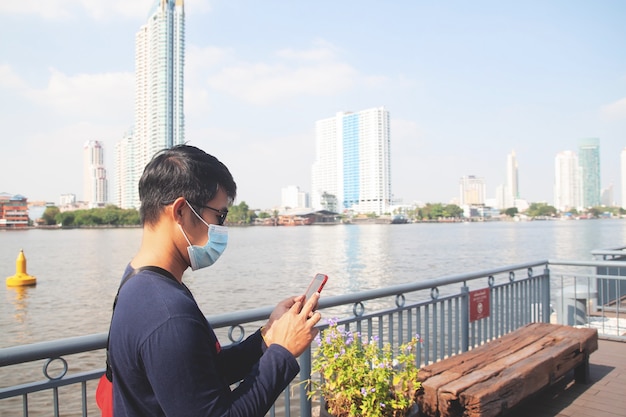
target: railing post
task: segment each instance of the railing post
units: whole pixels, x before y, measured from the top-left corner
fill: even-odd
[[[309,346],[302,354],[300,357],[300,381],[301,379],[300,388],[300,417],[311,417],[311,401],[308,397],[308,384],[304,381],[308,381],[311,377],[311,347]]]
[[[461,326],[461,351],[465,352],[469,350],[469,287],[465,285],[461,287],[461,310],[460,314]]]
[[[545,323],[550,323],[551,308],[550,307],[550,273],[549,266],[546,264],[544,271],[544,276],[542,282],[542,321]]]

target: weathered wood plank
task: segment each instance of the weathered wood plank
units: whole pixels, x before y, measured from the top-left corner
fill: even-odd
[[[593,329],[576,329],[569,326],[541,323],[532,323],[515,331],[472,350],[446,359],[421,369],[419,376],[422,387],[417,400],[423,414],[431,416],[465,416],[478,417],[495,416],[556,381],[572,369],[584,366],[589,354],[597,349],[598,344],[597,331]]]
[[[542,339],[551,339],[553,344],[545,344],[545,348],[505,369],[498,375],[490,380],[472,385],[458,395],[460,406],[465,409],[465,415],[486,417],[499,415],[502,411],[511,408],[529,396],[548,386],[556,380],[555,375],[566,361],[562,360],[564,355],[570,357],[575,355],[580,358],[581,354],[578,350],[578,343],[574,340],[557,339],[547,336]],[[571,369],[576,365],[572,364]]]
[[[430,415],[435,415],[438,409],[439,393],[441,387],[450,381],[459,380],[463,377],[483,367],[485,363],[510,358],[512,354],[535,342],[535,339],[548,334],[550,330],[540,323],[532,323],[500,338],[489,342],[463,354],[450,357],[444,360],[425,367],[420,370],[418,378],[422,383],[422,390],[418,401],[420,408],[425,410]]]
[[[553,360],[553,353],[546,352],[555,348],[556,339],[546,336],[524,348],[508,356],[495,361],[490,361],[486,358],[483,367],[456,380],[452,380],[438,389],[438,411],[442,417],[450,414],[450,410],[460,407],[465,408],[467,400],[462,395],[469,390],[473,389],[476,393],[470,400],[487,395],[490,390],[499,389],[497,382],[512,370],[520,372],[524,370],[523,364],[530,358],[547,358],[544,360]],[[550,370],[546,370],[545,380],[547,385],[550,379]],[[576,342],[569,342],[569,348],[576,348]]]

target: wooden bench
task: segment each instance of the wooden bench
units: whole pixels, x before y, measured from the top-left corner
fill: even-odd
[[[422,368],[419,373],[419,379],[423,384],[417,398],[421,414],[428,416],[446,417],[450,416],[487,417],[500,415],[542,389],[554,383],[574,368],[576,382],[587,382],[589,373],[589,355],[598,348],[598,337],[596,329],[582,328],[546,323],[531,323],[513,332],[466,352],[445,359]]]

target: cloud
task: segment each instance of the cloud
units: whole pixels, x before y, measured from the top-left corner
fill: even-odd
[[[27,83],[8,65],[4,64],[0,66],[0,88],[14,90],[24,90],[28,88]]]
[[[61,117],[73,120],[89,121],[104,120],[122,121],[127,120],[128,124],[132,123],[133,117],[134,74],[122,72],[114,73],[80,74],[70,76],[52,68],[51,73],[47,86],[42,89],[29,88],[24,95],[37,104],[47,107]]]
[[[607,105],[603,106],[601,109],[601,113],[606,117],[610,119],[626,119],[626,98],[621,99]]]
[[[269,62],[231,62],[224,63],[219,71],[208,76],[208,86],[214,90],[224,92],[254,105],[266,105],[288,100],[298,96],[330,96],[353,89],[358,85],[379,86],[388,80],[384,77],[363,75],[354,67],[337,59],[335,49],[332,45],[317,40],[313,48],[301,50],[283,49],[276,52],[274,59]]]
[[[314,47],[306,50],[297,50],[290,48],[280,50],[276,52],[277,57],[293,60],[316,61],[332,61],[338,51],[336,47],[330,43],[322,39],[314,40]]]
[[[133,18],[145,18],[156,1],[154,0],[46,0],[5,0],[0,3],[0,14],[19,14],[36,15],[42,18],[51,20],[66,19],[77,17],[80,13],[84,13],[96,20],[106,20],[114,17]],[[185,10],[193,9],[195,13],[210,11],[210,5],[208,0],[185,0]]]

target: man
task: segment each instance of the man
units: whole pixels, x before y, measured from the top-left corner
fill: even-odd
[[[319,293],[304,303],[304,296],[290,298],[278,304],[264,327],[239,344],[222,349],[211,327],[182,280],[184,271],[190,266],[193,271],[213,264],[226,247],[228,230],[223,225],[228,209],[236,197],[236,185],[228,169],[214,157],[195,147],[180,145],[157,153],[145,169],[139,183],[140,209],[143,231],[141,246],[127,268],[115,307],[110,331],[109,352],[113,378],[113,403],[115,416],[263,416],[300,369],[296,360],[310,344],[318,332],[314,327],[321,318],[315,310]],[[240,382],[232,391],[230,385]]]

